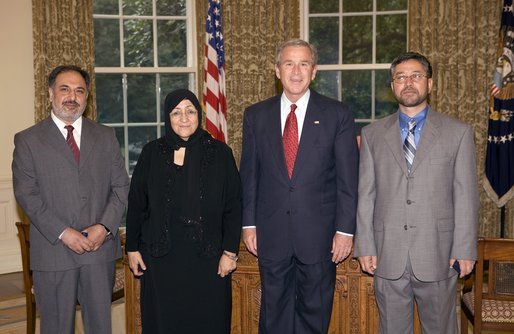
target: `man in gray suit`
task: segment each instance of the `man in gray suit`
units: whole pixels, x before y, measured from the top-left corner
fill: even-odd
[[[75,66],[59,66],[52,71],[48,78],[49,96],[52,106],[51,116],[14,136],[15,147],[12,166],[15,197],[31,222],[31,243],[30,252],[36,301],[41,317],[41,334],[74,333],[75,306],[78,300],[80,304],[86,333],[111,334],[111,300],[115,271],[115,260],[121,256],[120,240],[117,232],[126,208],[129,181],[114,130],[82,117],[87,101],[90,79],[86,72]]]
[[[399,104],[399,112],[362,128],[357,228],[354,255],[358,257],[362,269],[375,277],[374,284],[380,319],[380,334],[413,333],[413,301],[417,303],[423,333],[434,334],[457,333],[457,323],[455,311],[456,283],[459,269],[452,268],[457,260],[460,267],[460,278],[472,272],[476,257],[478,212],[479,205],[476,174],[475,150],[472,127],[429,108],[427,98],[433,86],[431,65],[425,57],[417,53],[410,52],[401,55],[393,61],[390,69],[392,90]]]

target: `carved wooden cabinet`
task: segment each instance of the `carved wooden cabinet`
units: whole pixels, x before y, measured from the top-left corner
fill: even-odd
[[[333,310],[328,334],[345,334],[349,333],[356,334],[369,334],[378,333],[378,313],[375,301],[373,285],[373,278],[362,273],[358,262],[350,257],[342,263],[338,265]],[[258,326],[260,299],[260,281],[257,258],[247,252],[242,244],[240,248],[238,267],[232,277],[232,295],[233,299],[232,322],[232,334],[258,334]],[[134,278],[125,260],[125,270],[126,330],[126,334],[141,334],[141,328],[139,298],[139,280]],[[416,320],[414,333],[422,333]]]
[[[378,318],[373,289],[373,279],[361,272],[358,261],[349,258],[338,266],[337,271],[334,303],[329,331],[330,334],[357,333],[378,333]],[[242,247],[240,251],[240,258],[237,269],[232,278],[233,305],[232,316],[232,334],[258,334],[258,327],[260,296],[260,282],[257,259]]]

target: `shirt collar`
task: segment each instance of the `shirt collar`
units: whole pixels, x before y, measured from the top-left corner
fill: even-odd
[[[294,103],[295,104],[296,104],[298,109],[304,112],[306,111],[308,102],[310,97],[310,90],[307,90],[303,96]],[[290,109],[290,105],[293,104],[286,96],[285,93],[282,93],[281,98],[281,110],[285,110],[289,111]]]
[[[56,116],[52,110],[51,114],[51,117],[54,122],[61,132],[62,133],[66,135],[67,131],[64,127],[68,124],[65,123]],[[74,128],[74,132],[80,137],[82,125],[82,117],[80,117],[71,124]]]
[[[408,129],[408,124],[411,119],[415,120],[416,124],[416,129],[420,129],[422,125],[423,125],[426,118],[429,107],[429,105],[427,105],[424,109],[413,117],[412,118],[405,114],[401,112],[399,112],[399,117],[400,129]]]

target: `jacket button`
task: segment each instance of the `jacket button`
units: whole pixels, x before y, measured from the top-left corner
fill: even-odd
[[[290,211],[289,210],[285,212],[287,213],[285,214],[290,215]]]
[[[408,200],[405,202],[409,205],[413,204],[412,203],[412,201],[410,200]]]
[[[407,230],[408,229],[407,225],[404,225],[404,229]]]

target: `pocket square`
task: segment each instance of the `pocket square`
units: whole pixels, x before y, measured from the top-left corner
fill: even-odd
[[[314,124],[320,124],[320,122],[321,121],[318,120],[314,121]]]

